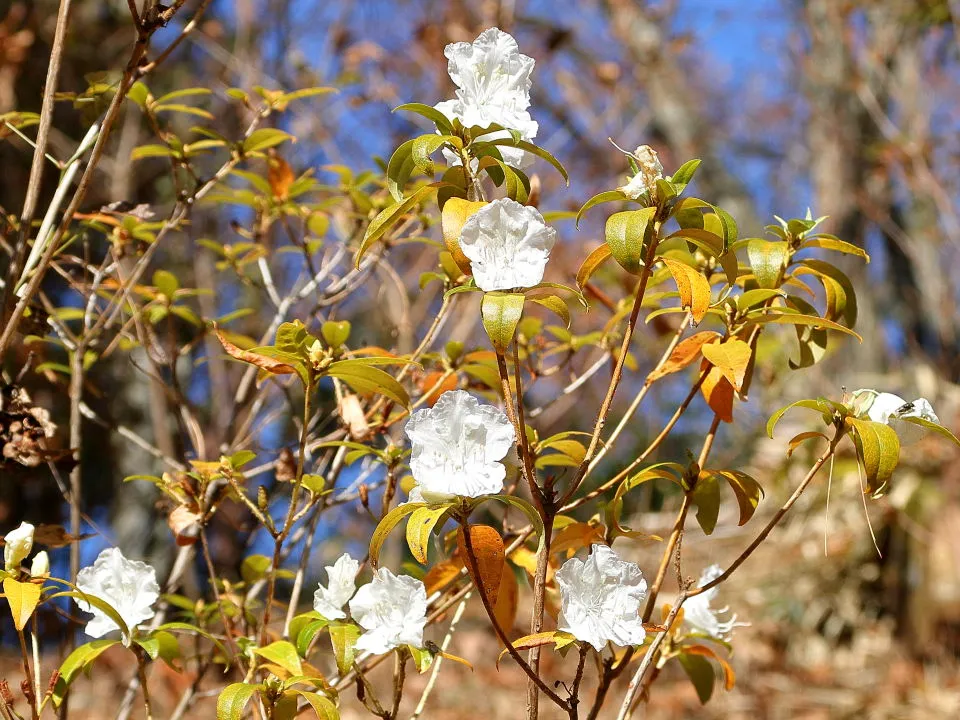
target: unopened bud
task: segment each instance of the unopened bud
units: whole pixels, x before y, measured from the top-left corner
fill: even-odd
[[[50,566],[49,557],[46,551],[41,551],[33,558],[30,569],[30,575],[33,577],[47,577],[50,573]]]
[[[258,492],[257,496],[258,500],[258,505],[261,510],[266,511],[268,504],[268,498],[266,488],[262,485],[258,487]]]

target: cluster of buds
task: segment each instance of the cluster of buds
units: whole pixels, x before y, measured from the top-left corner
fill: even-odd
[[[34,405],[25,389],[15,385],[5,385],[0,392],[0,446],[2,457],[1,464],[15,463],[25,467],[36,467],[50,457],[46,441],[54,436],[57,427],[50,421],[49,412],[45,409]]]

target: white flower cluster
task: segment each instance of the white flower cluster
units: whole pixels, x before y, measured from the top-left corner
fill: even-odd
[[[502,492],[506,470],[501,461],[509,452],[515,441],[515,428],[500,409],[490,405],[481,405],[476,398],[463,390],[445,392],[433,407],[420,410],[413,415],[404,428],[412,446],[410,468],[416,484],[410,493],[409,501],[440,503],[458,496],[477,497]]]
[[[710,605],[720,589],[717,586],[690,598],[683,604],[684,622],[694,630],[721,640],[729,640],[733,628],[745,625],[737,622],[737,615],[728,615],[729,607],[714,608]],[[723,569],[717,565],[711,565],[702,572],[698,584],[700,588],[723,574]]]
[[[532,140],[538,133],[538,123],[532,119],[528,111],[530,103],[531,74],[536,63],[531,57],[521,54],[517,42],[511,35],[496,28],[490,28],[479,35],[473,43],[460,42],[448,45],[443,52],[448,59],[448,74],[457,88],[454,99],[438,103],[435,107],[451,120],[457,119],[466,127],[488,127],[494,123],[517,132],[523,140]],[[501,154],[506,164],[523,169],[533,159],[521,149],[501,147]],[[510,132],[500,131],[482,137],[486,140],[509,138]],[[460,164],[452,153],[444,152],[450,164]]]
[[[640,605],[646,596],[647,584],[637,564],[621,560],[615,551],[607,546],[594,544],[587,560],[582,561],[575,557],[567,560],[555,576],[561,592],[561,608],[557,629],[571,634],[579,640],[590,644],[600,652],[608,641],[619,646],[641,645],[646,635],[640,616]]]
[[[471,262],[471,270],[477,286],[484,291],[508,290],[535,286],[542,280],[548,259],[557,238],[556,230],[546,225],[542,216],[536,208],[522,205],[508,198],[501,198],[490,203],[469,217],[462,227],[459,242],[461,250]]]
[[[356,590],[356,578],[361,564],[345,552],[332,566],[327,566],[328,586],[319,585],[315,593],[313,606],[316,611],[328,620],[346,618],[343,608],[348,605],[352,618],[365,631],[356,642],[356,649],[380,655],[404,644],[420,648],[423,643],[423,632],[426,622],[427,600],[426,589],[421,580],[408,576],[397,576],[384,567],[378,570],[370,583]]]
[[[158,599],[160,590],[154,568],[144,562],[129,560],[115,547],[101,552],[92,566],[83,568],[78,574],[76,584],[79,591],[103,601],[113,608],[131,631],[138,625],[151,619],[155,613],[153,606]],[[76,602],[80,609],[93,614],[93,619],[88,622],[85,629],[87,635],[98,638],[112,631],[120,629],[114,620],[95,605],[77,598]]]
[[[872,421],[889,425],[897,434],[902,443],[914,442],[922,438],[926,429],[915,424],[902,421],[907,418],[918,418],[940,425],[939,419],[928,400],[922,397],[908,402],[899,396],[871,389],[860,389],[852,392],[852,402],[859,414]]]

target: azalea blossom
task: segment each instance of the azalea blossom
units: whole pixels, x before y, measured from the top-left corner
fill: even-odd
[[[535,64],[534,59],[520,53],[518,44],[512,36],[496,28],[490,28],[479,35],[473,43],[460,42],[447,45],[443,53],[448,59],[448,73],[457,88],[454,99],[438,103],[435,107],[451,120],[457,119],[466,127],[486,127],[496,124],[519,133],[521,139],[530,141],[537,136],[538,123],[532,119],[527,109],[530,105],[531,74]],[[519,148],[499,147],[504,163],[521,169],[530,164],[532,158]],[[508,131],[499,131],[482,136],[484,140],[504,139],[512,136]],[[460,164],[460,160],[451,152],[445,150],[444,154],[449,164]]]
[[[314,610],[328,620],[341,619],[347,617],[342,609],[353,595],[356,589],[356,578],[361,564],[347,553],[343,553],[336,561],[334,565],[325,567],[328,579],[328,586],[319,585],[314,595],[313,604]]]
[[[939,419],[928,400],[922,397],[909,402],[894,394],[881,392],[871,389],[860,389],[853,392],[852,396],[854,405],[859,414],[874,422],[886,424],[895,430],[901,441],[906,443],[918,441],[925,433],[924,427],[902,421],[907,418],[919,418],[940,425]]]
[[[459,240],[461,250],[471,262],[471,270],[478,287],[485,291],[535,287],[543,278],[545,267],[557,238],[556,230],[546,225],[542,216],[535,208],[522,205],[508,198],[501,198],[490,203],[469,217],[462,228]]]
[[[608,641],[620,646],[640,645],[646,636],[639,612],[641,603],[646,596],[647,584],[637,564],[622,560],[612,548],[595,543],[586,562],[574,557],[565,562],[555,576],[561,592],[561,609],[558,621],[558,629],[570,634],[600,651]]]
[[[426,623],[427,597],[425,586],[421,580],[405,575],[397,576],[384,567],[375,573],[372,581],[359,589],[349,604],[352,617],[365,631],[356,642],[356,649],[379,655],[404,644],[422,648],[424,627]]]
[[[684,622],[693,629],[704,633],[712,637],[723,640],[728,640],[734,627],[744,625],[736,622],[737,615],[731,615],[726,619],[722,618],[729,613],[729,608],[725,607],[717,609],[711,607],[711,603],[718,593],[719,585],[687,599],[683,606],[684,616]],[[714,580],[724,573],[723,569],[717,565],[711,565],[702,572],[697,587],[701,587]]]
[[[82,569],[78,574],[76,583],[78,590],[104,601],[116,611],[130,629],[152,618],[155,613],[153,606],[159,596],[159,589],[154,568],[144,562],[126,559],[117,547],[102,551],[93,565]],[[99,608],[77,597],[76,602],[80,609],[95,615],[86,625],[85,633],[97,639],[111,631],[119,629],[116,623]]]
[[[515,441],[514,427],[501,409],[491,405],[481,405],[475,397],[464,391],[446,391],[433,407],[417,411],[406,424],[405,431],[412,444],[410,467],[416,484],[410,494],[410,500],[417,502],[442,502],[457,496],[478,497],[502,491],[506,470],[501,461],[509,452]]]
[[[640,170],[631,178],[627,184],[618,188],[622,192],[631,199],[637,199],[647,192],[653,189],[657,180],[662,179],[663,175],[663,167],[659,160],[657,153],[649,145],[641,145],[630,155],[636,160]]]
[[[32,550],[35,526],[26,522],[21,522],[18,528],[11,531],[4,536],[4,565],[7,572],[16,572]]]

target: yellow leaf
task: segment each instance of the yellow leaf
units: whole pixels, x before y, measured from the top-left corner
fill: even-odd
[[[10,577],[3,579],[3,588],[4,594],[10,606],[15,626],[18,631],[22,631],[32,615],[41,598],[41,586],[33,583],[17,581]]]
[[[461,250],[459,240],[462,228],[468,218],[486,205],[488,203],[470,201],[455,197],[450,197],[444,205],[441,214],[441,226],[443,238],[447,248],[463,273],[467,275],[471,275],[471,265],[470,261]]]
[[[666,257],[659,258],[671,273],[677,285],[680,296],[682,306],[690,311],[695,325],[701,321],[709,308],[711,296],[711,290],[709,282],[698,270],[682,262]]]
[[[749,344],[736,338],[731,338],[723,342],[703,345],[701,350],[705,359],[712,363],[717,370],[723,375],[738,392],[740,390],[745,374],[749,365],[752,352]]]

